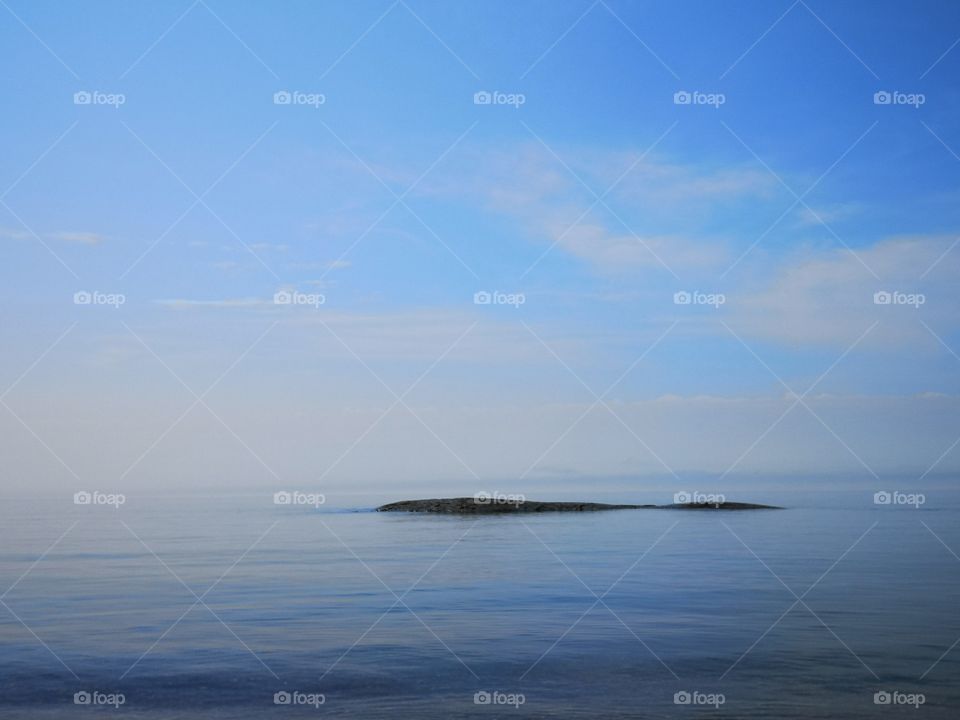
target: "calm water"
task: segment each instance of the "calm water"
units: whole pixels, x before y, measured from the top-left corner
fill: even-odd
[[[930,491],[922,508],[874,506],[871,491],[747,494],[734,498],[790,504],[779,512],[687,513],[654,510],[475,519],[274,506],[270,495],[130,497],[120,510],[44,500],[7,499],[0,514],[0,591],[11,588],[0,606],[0,717],[56,718],[95,713],[134,718],[373,717],[409,718],[586,717],[956,717],[960,707],[960,646],[937,661],[960,637],[960,558],[960,509],[955,492]],[[921,708],[874,705],[875,692],[924,693]],[[74,692],[123,693],[121,707],[74,705]],[[723,695],[720,707],[676,705],[677,692]],[[296,701],[324,700],[323,705],[275,705],[275,692],[301,693]],[[477,692],[501,693],[518,704],[475,704]],[[65,537],[38,563],[38,559],[64,531]],[[662,502],[663,497],[619,499]]]

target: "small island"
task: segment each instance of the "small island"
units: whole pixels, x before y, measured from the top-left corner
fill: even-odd
[[[672,510],[716,510],[723,511],[784,509],[777,506],[749,503],[724,501],[711,503],[703,502],[677,503],[665,505],[643,504],[612,504],[588,502],[549,502],[520,499],[494,500],[489,498],[459,497],[400,501],[383,505],[375,509],[379,512],[411,512],[478,515],[495,514],[561,512],[587,512],[613,510],[649,509]]]

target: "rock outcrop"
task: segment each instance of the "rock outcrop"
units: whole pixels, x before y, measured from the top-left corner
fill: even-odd
[[[390,503],[376,508],[380,512],[414,512],[479,515],[484,514],[536,513],[551,512],[586,512],[610,510],[649,509],[682,510],[728,510],[783,509],[776,506],[736,502],[704,503],[683,503],[664,505],[642,504],[613,504],[586,502],[550,502],[512,499],[505,501],[468,497],[409,500]]]

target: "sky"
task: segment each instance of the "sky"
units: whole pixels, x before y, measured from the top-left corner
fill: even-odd
[[[273,487],[404,496],[413,489],[446,494],[612,486],[637,494],[658,481],[677,487],[693,476],[716,488],[737,477],[761,484],[768,477],[897,478],[916,485],[950,478],[960,468],[960,185],[960,6],[947,2],[465,2],[62,2],[1,1],[0,163],[0,486],[9,491]]]

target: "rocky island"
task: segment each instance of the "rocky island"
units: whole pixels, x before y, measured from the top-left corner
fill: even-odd
[[[762,510],[783,509],[777,506],[727,501],[709,503],[704,502],[677,503],[664,505],[644,504],[612,504],[588,502],[554,502],[536,501],[509,497],[505,500],[489,498],[462,497],[430,499],[408,500],[385,504],[375,509],[379,512],[416,512],[450,514],[500,514],[523,513],[564,512],[586,512],[612,510],[645,509],[678,510]]]

